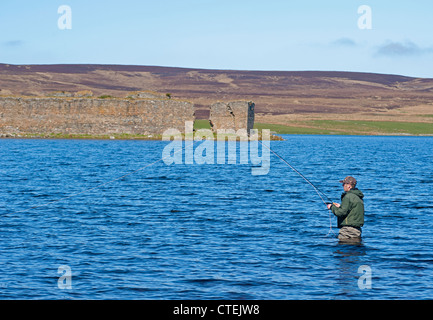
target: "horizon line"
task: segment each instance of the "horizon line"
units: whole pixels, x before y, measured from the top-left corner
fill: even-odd
[[[401,74],[393,73],[383,73],[367,71],[358,71],[336,70],[279,70],[271,69],[273,70],[259,69],[241,69],[209,68],[187,67],[172,66],[131,64],[111,63],[107,64],[99,63],[34,63],[24,64],[6,63],[0,62],[0,65],[9,66],[17,66],[15,67],[24,66],[94,66],[133,67],[148,67],[174,69],[197,70],[220,71],[245,72],[279,72],[283,73],[292,72],[312,73],[315,72],[344,73],[367,74],[384,75],[397,76],[416,79],[433,79],[433,77],[428,77],[410,76]]]

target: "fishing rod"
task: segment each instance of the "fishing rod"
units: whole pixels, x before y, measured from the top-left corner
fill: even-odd
[[[293,166],[286,160],[265,144],[262,143],[261,140],[258,140],[262,146],[266,147],[271,152],[280,159],[287,165],[296,173],[304,179],[308,184],[312,186],[322,201],[325,205],[332,204],[334,203],[328,196],[317,187],[307,178]],[[332,210],[328,209],[329,213],[330,227],[330,231],[327,233],[333,232],[332,229],[332,225],[331,214],[330,216],[331,211]],[[322,196],[323,195],[329,202],[326,202]]]
[[[300,176],[309,184],[312,186],[321,199],[325,204],[332,203],[334,202],[323,192],[317,187],[308,179],[300,172],[287,161],[278,154],[273,150],[271,148],[264,144],[259,140],[259,142],[269,150],[275,155],[279,158],[285,163],[295,172]],[[328,201],[329,199],[329,202],[327,202],[323,199],[322,194]]]

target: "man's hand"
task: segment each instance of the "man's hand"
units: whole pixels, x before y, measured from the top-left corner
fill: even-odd
[[[340,206],[341,205],[337,203],[333,203],[331,204],[327,204],[327,208],[330,209],[332,205],[335,205],[338,209]]]

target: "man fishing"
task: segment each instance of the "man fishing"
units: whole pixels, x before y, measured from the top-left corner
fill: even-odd
[[[361,240],[362,227],[364,223],[364,209],[363,194],[360,190],[356,188],[357,181],[354,177],[348,176],[343,180],[338,181],[343,185],[344,191],[341,196],[341,204],[335,203],[327,204],[328,209],[330,209],[337,218],[338,228],[340,228],[338,239],[343,242],[360,242]]]

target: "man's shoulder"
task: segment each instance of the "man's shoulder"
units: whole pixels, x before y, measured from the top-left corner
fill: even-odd
[[[361,200],[363,198],[363,194],[362,193],[360,190],[356,189],[357,190],[352,190],[348,191],[346,195],[349,198],[347,199],[354,200],[354,201]]]

